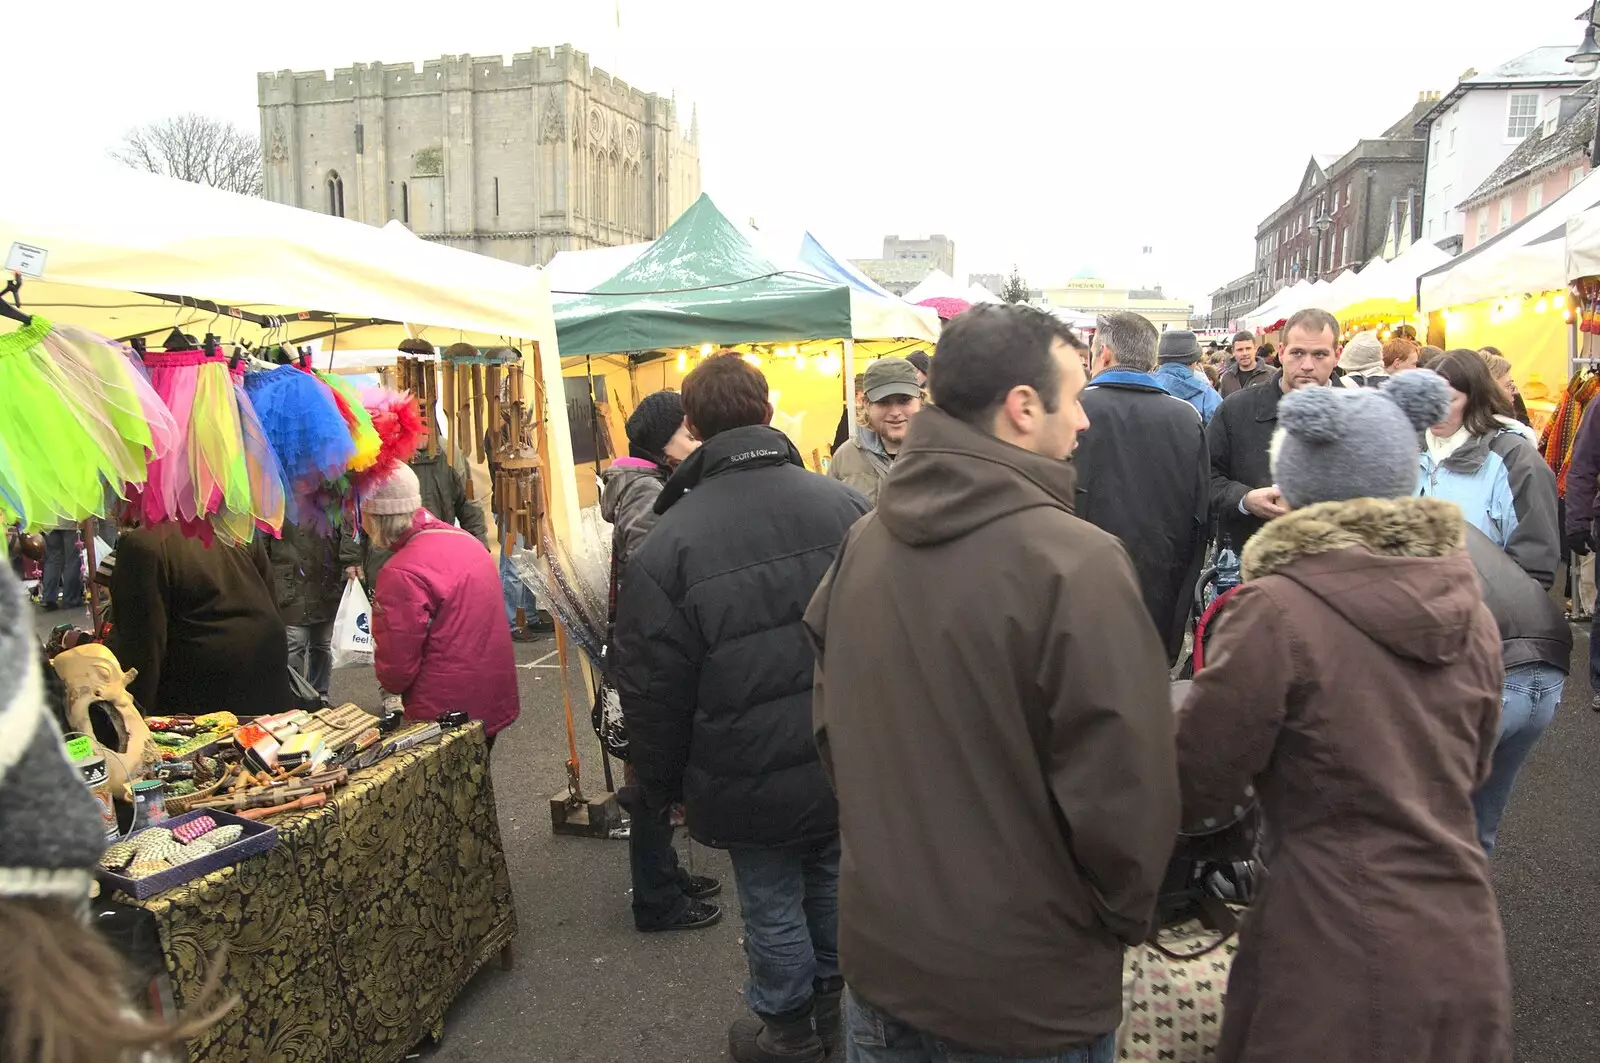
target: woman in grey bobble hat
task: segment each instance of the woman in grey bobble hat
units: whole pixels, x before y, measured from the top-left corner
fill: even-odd
[[[1219,612],[1206,659],[1179,714],[1178,750],[1185,822],[1194,830],[1218,829],[1234,818],[1245,789],[1253,785],[1264,818],[1266,881],[1243,928],[1229,982],[1218,1062],[1312,1060],[1322,1063],[1510,1063],[1510,987],[1502,933],[1484,851],[1477,841],[1472,795],[1489,771],[1500,712],[1501,640],[1464,547],[1465,523],[1453,503],[1414,496],[1420,430],[1440,419],[1448,405],[1448,387],[1431,371],[1393,377],[1382,390],[1310,388],[1283,397],[1271,452],[1274,477],[1292,512],[1267,524],[1244,548],[1243,585]]]
[[[9,569],[0,569],[0,935],[5,959],[0,965],[0,1059],[12,1063],[136,1063],[150,1050],[177,1044],[206,1030],[233,1002],[214,1010],[216,976],[188,1006],[188,1015],[174,1024],[145,1020],[132,1007],[132,973],[85,917],[96,870],[105,847],[104,827],[98,806],[67,757],[54,718],[60,688],[47,688],[23,592]]]

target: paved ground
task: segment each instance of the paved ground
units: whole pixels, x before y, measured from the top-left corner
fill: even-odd
[[[707,1063],[725,1058],[726,1025],[742,1014],[743,961],[736,901],[729,899],[726,921],[704,932],[641,936],[631,928],[626,843],[552,836],[547,799],[564,786],[565,745],[560,687],[550,642],[518,647],[523,716],[497,743],[494,767],[499,812],[521,927],[515,970],[505,972],[492,965],[479,974],[449,1013],[443,1045],[419,1049],[424,1060],[486,1063]],[[1596,1058],[1600,1035],[1600,853],[1595,823],[1600,816],[1600,715],[1589,711],[1585,629],[1579,629],[1572,679],[1561,711],[1523,771],[1501,832],[1494,867],[1513,970],[1518,1058],[1522,1063],[1585,1063]],[[335,696],[375,705],[371,672],[336,672]],[[587,727],[587,705],[577,707],[586,786],[601,788],[597,744]],[[697,868],[731,882],[724,854],[694,847]],[[67,614],[39,615],[41,633]]]

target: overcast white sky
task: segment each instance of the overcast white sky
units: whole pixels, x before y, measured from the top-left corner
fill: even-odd
[[[101,157],[127,127],[188,109],[211,113],[257,128],[255,74],[261,70],[333,68],[359,62],[420,62],[447,53],[504,54],[570,41],[604,69],[648,91],[677,94],[685,123],[691,102],[699,105],[703,186],[729,214],[781,230],[810,229],[843,256],[876,257],[884,234],[944,233],[956,240],[958,274],[1020,268],[1035,286],[1092,266],[1113,282],[1162,285],[1200,303],[1213,287],[1250,269],[1256,223],[1292,194],[1311,152],[1343,152],[1360,136],[1375,136],[1409,109],[1422,89],[1447,90],[1467,67],[1487,68],[1537,45],[1579,43],[1578,0],[1346,0],[1334,6],[1258,0],[1097,2],[1002,0],[954,5],[906,0],[619,0],[598,0],[387,0],[382,4],[305,0],[244,4],[171,0],[133,2],[18,5],[6,15],[14,46],[6,59],[16,166],[24,144],[52,166]]]

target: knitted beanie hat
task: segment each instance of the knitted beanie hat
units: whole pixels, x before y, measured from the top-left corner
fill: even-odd
[[[1383,369],[1383,347],[1376,333],[1370,330],[1355,334],[1345,345],[1339,362],[1340,368],[1350,373],[1381,373]]]
[[[1161,334],[1159,341],[1158,358],[1161,363],[1175,362],[1182,364],[1192,364],[1200,360],[1202,353],[1196,334],[1188,330],[1170,330]]]
[[[1359,498],[1393,499],[1417,493],[1421,431],[1443,419],[1450,406],[1449,387],[1441,376],[1425,369],[1397,375],[1382,389],[1304,388],[1283,397],[1278,406],[1278,428],[1269,447],[1274,481],[1287,502],[1295,509],[1322,502]]]
[[[55,897],[76,900],[88,898],[95,868],[105,845],[100,806],[66,756],[62,738],[46,706],[40,659],[33,644],[31,619],[26,610],[21,588],[8,568],[0,569],[0,897]]]
[[[680,394],[676,391],[663,390],[647,395],[629,417],[626,426],[630,456],[660,464],[666,464],[664,452],[667,444],[684,421],[684,408]]]
[[[420,484],[416,474],[407,464],[399,464],[387,478],[377,484],[361,501],[361,510],[375,516],[398,515],[409,515],[422,507]]]

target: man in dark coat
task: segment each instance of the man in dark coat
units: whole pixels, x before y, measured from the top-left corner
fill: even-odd
[[[285,522],[280,539],[268,539],[267,550],[272,566],[279,613],[286,630],[290,665],[326,699],[331,684],[333,627],[347,579],[341,565],[337,538],[318,535],[298,525]]]
[[[1149,321],[1134,313],[1106,314],[1093,340],[1092,363],[1097,372],[1080,400],[1091,424],[1079,442],[1073,459],[1078,471],[1076,515],[1122,540],[1135,566],[1145,604],[1161,636],[1171,664],[1180,655],[1205,548],[1210,500],[1210,468],[1204,426],[1193,406],[1168,394],[1149,373],[1155,364],[1158,333]]]
[[[1273,486],[1268,451],[1277,423],[1277,407],[1284,394],[1302,387],[1327,386],[1340,357],[1338,320],[1326,311],[1312,308],[1297,312],[1285,323],[1281,368],[1271,381],[1229,395],[1207,428],[1211,468],[1211,513],[1218,523],[1218,536],[1237,553],[1266,522],[1287,512],[1277,488]]]
[[[771,426],[767,384],[760,372],[731,353],[706,359],[682,383],[687,426],[703,445],[679,465],[655,502],[660,519],[629,561],[622,578],[615,633],[616,682],[629,735],[631,763],[650,805],[683,799],[689,831],[701,843],[730,851],[744,922],[749,977],[745,997],[757,1020],[739,1020],[730,1033],[730,1054],[738,1062],[822,1059],[816,1024],[836,1027],[842,984],[838,964],[837,885],[839,869],[838,811],[810,731],[814,658],[801,621],[806,607],[850,526],[870,508],[861,494],[841,483],[809,472],[789,439]]]
[[[1258,357],[1258,347],[1254,334],[1248,331],[1240,331],[1233,337],[1230,364],[1220,375],[1218,391],[1224,399],[1237,392],[1266,382],[1272,377],[1273,369]]]
[[[1572,551],[1582,557],[1594,549],[1596,520],[1600,518],[1600,415],[1585,415],[1582,420],[1571,452],[1570,462],[1565,480],[1565,516],[1567,541]],[[1591,630],[1589,640],[1591,709],[1600,713],[1600,637]],[[1600,582],[1600,566],[1596,566],[1597,582]]]

